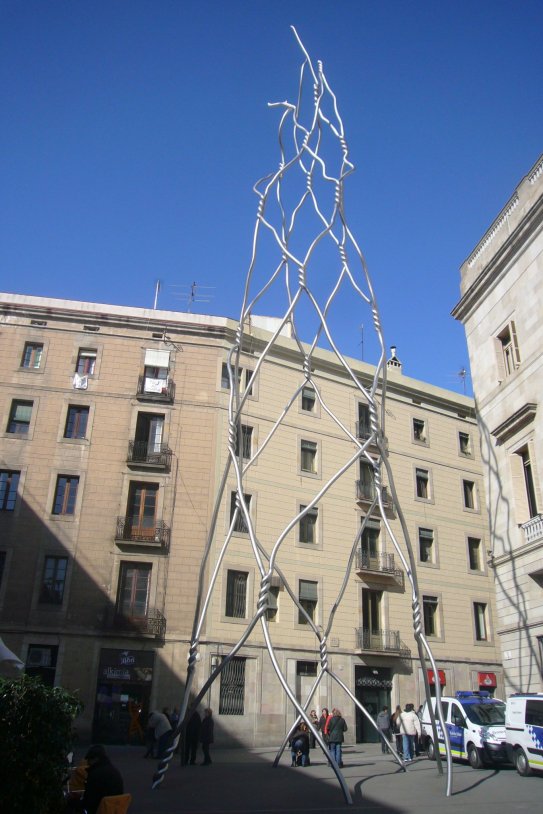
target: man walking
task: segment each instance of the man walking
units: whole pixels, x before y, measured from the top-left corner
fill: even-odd
[[[421,728],[420,721],[414,709],[414,704],[406,704],[405,710],[400,715],[399,726],[403,741],[403,757],[404,761],[409,762],[413,760],[415,755],[415,735],[421,736]]]
[[[391,740],[391,723],[390,714],[387,706],[384,706],[382,710],[378,715],[376,721],[381,738],[381,745],[382,753],[386,754],[390,752],[387,742]]]
[[[337,764],[340,768],[343,767],[342,756],[342,744],[344,740],[344,734],[347,730],[347,725],[341,714],[340,709],[334,708],[332,711],[332,716],[327,726],[328,730],[329,749]]]

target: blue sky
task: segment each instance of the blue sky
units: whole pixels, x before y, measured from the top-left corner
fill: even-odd
[[[162,279],[159,307],[186,310],[190,283],[211,301],[193,303],[192,311],[239,317],[256,211],[255,180],[277,168],[277,112],[267,106],[268,101],[295,100],[301,54],[289,28],[294,24],[314,61],[321,59],[338,100],[356,173],[347,182],[346,211],[349,224],[365,254],[379,302],[387,345],[396,344],[407,375],[461,391],[458,370],[468,362],[462,327],[449,314],[459,297],[459,268],[542,151],[543,6],[540,1],[418,2],[350,0],[247,1],[85,0],[39,2],[2,0],[0,7],[0,191],[3,214],[0,224],[1,289],[9,292],[151,307],[156,278]],[[340,349],[360,358],[361,328],[364,324],[364,359],[375,361],[368,311],[346,305],[341,328]],[[259,312],[274,314],[273,297]]]

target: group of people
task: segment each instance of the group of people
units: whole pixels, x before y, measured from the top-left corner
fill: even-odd
[[[347,725],[339,709],[334,708],[331,714],[327,708],[323,708],[320,719],[315,710],[311,710],[309,717],[315,728],[319,731],[329,750],[331,755],[339,767],[343,767],[342,756],[342,745],[344,741],[344,734],[347,730]],[[301,722],[290,737],[292,766],[310,766],[309,749],[314,748],[317,740],[305,722]]]
[[[414,708],[414,704],[408,703],[403,711],[400,705],[396,707],[395,712],[391,715],[386,705],[377,716],[376,723],[381,735],[381,746],[383,754],[389,752],[388,743],[394,735],[396,746],[396,750],[405,762],[410,762],[420,754],[421,725],[420,720]]]
[[[203,721],[197,709],[193,709],[189,714],[187,722],[183,732],[183,744],[181,754],[181,761],[183,765],[195,765],[199,742],[202,746],[204,760],[201,765],[211,765],[210,746],[214,740],[214,723],[211,709],[207,708],[204,712]],[[176,707],[171,715],[165,707],[162,712],[154,711],[149,716],[147,724],[147,747],[144,757],[152,757],[161,760],[171,742],[179,722],[179,711]]]

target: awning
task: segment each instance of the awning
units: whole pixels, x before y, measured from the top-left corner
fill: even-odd
[[[496,688],[497,684],[496,679],[496,675],[492,672],[478,672],[478,681],[479,687],[482,687],[486,689],[492,689]]]
[[[445,671],[438,669],[438,673],[439,681],[440,686],[446,686],[446,680]],[[435,678],[433,669],[428,669],[427,671],[429,683],[431,685],[435,685]]]
[[[145,356],[145,366],[164,368],[169,368],[170,351],[150,349],[146,349]]]

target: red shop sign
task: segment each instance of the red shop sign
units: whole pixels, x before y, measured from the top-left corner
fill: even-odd
[[[440,686],[446,686],[446,680],[445,671],[438,669],[438,673],[439,681]],[[433,669],[428,669],[427,672],[430,685],[435,685],[435,678]]]
[[[491,672],[478,672],[478,682],[479,686],[488,689],[492,689],[496,688],[497,684],[496,679],[496,675]]]

